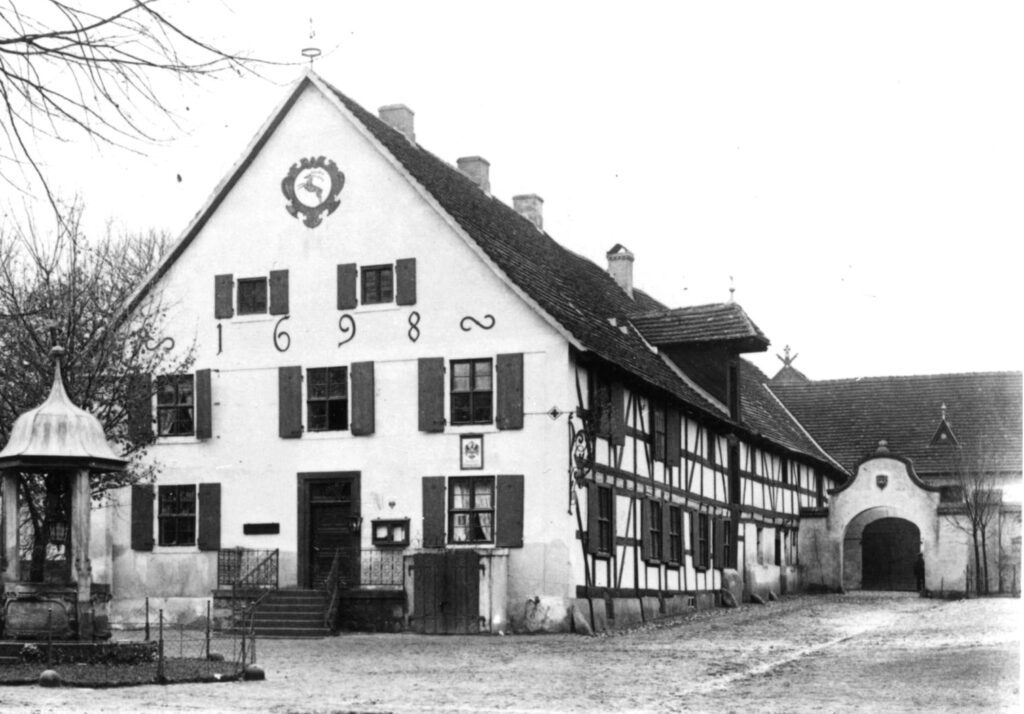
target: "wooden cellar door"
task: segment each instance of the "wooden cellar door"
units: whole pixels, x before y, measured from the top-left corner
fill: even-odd
[[[468,550],[458,550],[439,553],[417,553],[413,560],[414,598],[411,626],[414,631],[425,634],[474,634],[480,632],[479,611],[480,558],[476,552]]]

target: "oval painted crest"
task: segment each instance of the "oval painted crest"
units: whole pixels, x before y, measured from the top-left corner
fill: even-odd
[[[333,160],[321,156],[304,158],[292,165],[282,182],[282,191],[288,202],[286,209],[291,216],[297,217],[301,214],[303,222],[307,227],[313,228],[319,225],[325,216],[331,214],[340,204],[338,197],[345,183],[345,177]]]

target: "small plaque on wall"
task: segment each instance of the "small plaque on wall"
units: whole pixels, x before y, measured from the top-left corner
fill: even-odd
[[[460,439],[460,468],[464,470],[482,469],[484,464],[484,442],[483,435],[463,435]]]
[[[243,526],[243,534],[248,535],[262,535],[279,534],[280,530],[280,526],[279,523],[245,523]]]

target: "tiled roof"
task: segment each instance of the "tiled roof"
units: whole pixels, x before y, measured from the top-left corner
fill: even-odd
[[[694,325],[692,334],[740,335],[768,341],[737,305],[712,305],[673,311],[639,289],[631,300],[606,271],[587,259],[564,248],[507,205],[486,194],[458,170],[416,144],[325,82],[334,94],[404,168],[425,189],[512,282],[521,289],[589,351],[705,413],[726,420],[722,410],[676,374],[628,323],[629,314],[677,313],[703,321],[703,333]],[[768,380],[751,365],[753,377],[744,399],[744,426],[777,441],[781,446],[831,464],[761,385]]]
[[[891,453],[911,458],[919,475],[935,475],[950,471],[952,446],[930,444],[941,422],[942,404],[946,405],[946,420],[965,453],[983,452],[995,468],[1020,474],[1022,462],[1022,378],[1021,372],[996,372],[813,381],[803,384],[771,384],[770,388],[823,448],[851,471],[859,461],[873,453],[880,439],[886,439]]]
[[[635,313],[630,316],[631,321],[652,344],[699,344],[717,342],[747,341],[767,346],[770,341],[737,303],[720,303]]]
[[[757,366],[746,360],[742,360],[740,372],[741,377],[741,422],[754,431],[781,445],[798,452],[814,455],[821,460],[835,463],[808,435],[779,402],[766,385],[767,377]]]

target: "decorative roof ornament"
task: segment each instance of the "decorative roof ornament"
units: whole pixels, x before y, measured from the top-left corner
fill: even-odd
[[[319,48],[311,45],[306,47],[301,50],[301,54],[309,60],[310,66],[312,68],[315,59],[319,57],[322,53]],[[313,18],[309,18],[310,28],[309,39],[313,40],[316,34],[315,31]]]
[[[20,415],[14,422],[8,442],[0,453],[0,469],[13,469],[24,471],[46,472],[57,469],[86,469],[102,472],[123,471],[127,462],[112,451],[98,419],[72,402],[64,388],[60,362],[67,351],[56,344],[49,353],[54,361],[54,380],[48,397],[41,405]]]
[[[798,358],[799,354],[790,355],[791,349],[787,343],[783,350],[785,357],[781,356],[777,354],[776,357],[783,363],[784,367],[791,367],[792,363]]]
[[[929,444],[931,446],[937,446],[948,445],[959,446],[959,442],[952,430],[950,425],[947,420],[947,404],[943,402],[940,408],[941,413],[940,422]]]
[[[730,283],[729,292],[729,303],[735,302],[734,301],[735,290],[734,279],[730,274],[729,279]]]

